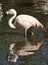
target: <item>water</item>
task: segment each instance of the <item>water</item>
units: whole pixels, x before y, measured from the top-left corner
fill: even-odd
[[[17,1],[13,0],[9,1],[4,0],[0,2],[1,3],[2,3],[1,9],[3,9],[2,11],[3,11],[2,15],[4,16],[1,18],[0,25],[0,65],[48,65],[48,7],[47,9],[48,3],[47,5],[48,2],[44,1],[46,0],[42,1],[41,0],[39,1],[32,1],[28,0],[28,3],[27,0],[25,1],[19,0],[15,0]],[[43,29],[43,31],[40,29],[35,29],[33,28],[34,35],[32,35],[28,34],[27,43],[26,43],[24,34],[24,30],[15,30],[11,29],[8,25],[8,21],[7,23],[8,20],[5,14],[5,12],[9,9],[11,8],[15,8],[17,10],[18,14],[16,15],[22,14],[20,13],[27,14],[31,15],[35,17],[40,21],[41,21],[41,22],[45,27],[45,32]],[[10,56],[10,53],[11,51],[18,56],[17,61],[15,62],[8,61],[8,56]],[[13,46],[12,50],[10,50],[11,44],[14,44],[15,42],[14,48]],[[14,59],[15,55],[13,56],[12,54],[10,60]],[[7,4],[8,3],[10,4]],[[0,11],[1,13],[1,10]]]
[[[44,37],[39,37],[40,36],[36,37],[36,36],[33,36],[33,38],[31,38],[30,40],[29,39],[27,43],[25,42],[25,40],[24,40],[24,36],[20,36],[20,35],[19,36],[18,35],[2,35],[2,36],[0,36],[0,42],[1,44],[0,44],[0,63],[2,65],[4,64],[5,65],[6,64],[6,65],[12,65],[13,64],[13,65],[16,65],[17,64],[17,65],[20,65],[21,64],[21,65],[23,64],[23,65],[29,65],[29,64],[32,65],[33,64],[33,65],[47,65],[48,64],[48,52],[47,51],[48,51],[48,38],[44,38]],[[16,43],[16,47],[14,47],[17,51],[21,49],[23,50],[23,48],[25,49],[26,48],[28,52],[29,51],[28,49],[30,49],[30,51],[32,52],[32,54],[28,54],[28,55],[18,55],[18,58],[16,62],[10,62],[10,61],[8,61],[7,57],[8,58],[8,55],[9,55],[9,47],[11,43],[15,42]],[[28,43],[30,44],[29,47],[28,47]],[[30,49],[30,45],[32,46],[31,49]],[[21,38],[20,40],[19,37]],[[18,37],[18,40],[17,40]],[[26,45],[27,44],[27,46]],[[32,39],[32,40],[31,40]],[[25,47],[26,46],[26,47]],[[28,48],[27,47],[28,47]],[[34,52],[34,53],[33,53]]]

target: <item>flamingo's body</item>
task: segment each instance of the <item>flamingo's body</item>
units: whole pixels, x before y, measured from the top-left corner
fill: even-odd
[[[29,15],[20,15],[16,17],[15,21],[19,23],[20,25],[26,29],[30,28],[32,26],[36,27],[40,27],[43,28],[43,25],[35,18]]]
[[[25,35],[27,35],[26,31],[28,31],[26,30],[32,26],[35,27],[43,28],[44,27],[35,17],[28,15],[22,15],[24,14],[20,15],[19,14],[16,18],[17,12],[13,9],[11,9],[5,13],[8,13],[6,14],[13,15],[9,20],[9,23],[8,23],[11,28],[16,28],[18,26],[18,28],[20,26],[25,29]],[[14,24],[12,23],[14,20]],[[18,25],[16,24],[18,23]],[[15,27],[15,25],[16,25],[16,26]],[[21,28],[19,28],[19,29],[20,29]]]

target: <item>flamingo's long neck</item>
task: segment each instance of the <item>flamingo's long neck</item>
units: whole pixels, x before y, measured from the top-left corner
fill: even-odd
[[[12,23],[16,16],[16,14],[15,14],[10,18],[8,23],[11,28],[17,28],[12,24],[14,23]]]

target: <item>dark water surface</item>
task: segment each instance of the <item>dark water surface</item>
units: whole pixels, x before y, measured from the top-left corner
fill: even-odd
[[[17,65],[15,64],[20,65],[30,65],[28,64],[33,65],[31,64],[36,65],[48,65],[48,38],[44,38],[39,36],[38,37],[34,36],[33,38],[30,38],[30,41],[28,38],[28,42],[32,45],[30,46],[40,44],[38,45],[42,44],[41,45],[38,49],[39,50],[32,51],[35,53],[30,55],[24,56],[19,55],[17,62],[11,62],[7,60],[7,56],[9,53],[9,47],[10,43],[16,42],[16,49],[18,50],[26,45],[26,43],[24,39],[24,36],[16,35],[3,35],[1,36],[0,37],[0,65]],[[27,44],[28,46],[28,43]]]
[[[8,0],[2,0],[4,1],[0,1],[1,5],[2,4],[1,8],[2,6],[3,16],[2,21],[0,21],[0,65],[48,65],[48,1],[44,0],[35,0],[37,1],[33,0],[34,1],[28,0],[29,1],[25,0],[27,1],[23,0],[12,0],[8,1],[10,0],[6,1]],[[32,28],[35,30],[33,30],[34,34],[35,35],[29,35],[28,33],[27,43],[26,42],[25,39],[24,34],[24,30],[19,30],[19,31],[11,29],[8,25],[8,21],[7,23],[8,20],[7,15],[6,17],[5,12],[9,9],[12,8],[13,8],[17,10],[18,14],[16,15],[22,14],[26,14],[31,15],[37,18],[45,27],[43,31],[39,29],[40,30]],[[19,55],[17,61],[18,62],[12,62],[8,61],[7,57],[8,58],[9,51],[9,47],[11,43],[12,43],[15,42],[16,43],[16,47],[15,47],[17,51],[21,49],[23,49],[21,48],[26,46],[26,43],[27,45],[28,47],[28,42],[32,47],[33,45],[32,51],[31,49],[31,53],[33,50],[34,54],[30,54],[25,56]]]

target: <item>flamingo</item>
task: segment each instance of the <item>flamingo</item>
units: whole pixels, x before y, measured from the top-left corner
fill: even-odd
[[[31,26],[39,28],[43,28],[44,27],[42,23],[38,22],[40,21],[38,20],[34,17],[29,15],[23,14],[17,16],[17,11],[15,9],[11,9],[7,11],[6,10],[7,15],[11,15],[11,17],[8,22],[9,26],[14,29],[17,28],[15,29],[19,28],[20,30],[20,28],[25,29],[25,38],[27,38],[27,31]]]

